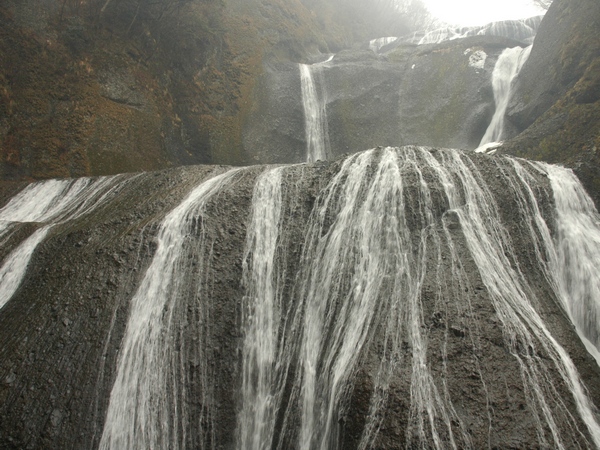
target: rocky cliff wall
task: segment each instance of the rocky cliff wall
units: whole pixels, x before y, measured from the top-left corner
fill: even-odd
[[[555,0],[542,23],[529,59],[517,78],[512,99],[507,112],[507,119],[517,126],[521,133],[505,145],[504,151],[524,157],[564,164],[574,169],[598,205],[600,201],[600,157],[597,152],[600,147],[600,35],[597,30],[600,23],[600,4],[594,1],[580,0],[571,1]]]
[[[279,61],[297,61],[312,53],[348,47],[354,39],[369,39],[374,29],[374,16],[357,17],[356,5],[273,0],[269,1],[212,0],[133,2],[17,1],[10,0],[0,5],[0,52],[3,61],[0,71],[0,175],[5,179],[33,179],[158,169],[175,165],[199,163],[247,164],[250,160],[242,144],[242,131],[248,117],[254,85],[262,72],[264,58]],[[342,6],[344,14],[334,14]]]

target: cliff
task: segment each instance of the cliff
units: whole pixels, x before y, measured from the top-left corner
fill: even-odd
[[[212,163],[243,164],[250,162],[242,144],[242,130],[249,114],[252,93],[266,58],[283,61],[298,60],[311,53],[339,50],[357,39],[369,39],[376,30],[375,22],[380,18],[372,11],[366,15],[361,2],[348,3],[331,2],[211,0],[136,2],[91,1],[86,3],[52,0],[40,1],[6,1],[0,7],[0,55],[0,178],[5,179],[34,179],[159,169],[183,164]],[[405,23],[390,23],[386,31],[407,30]]]
[[[400,43],[381,53],[358,47],[337,53],[331,61],[313,65],[315,87],[323,110],[326,137],[331,156],[354,152],[379,145],[402,145],[418,143],[424,145],[469,149],[477,147],[494,113],[494,99],[492,89],[492,73],[499,54],[506,48],[524,44],[511,39],[492,36],[476,36],[436,44],[420,45]],[[244,130],[244,146],[256,162],[268,163],[305,161],[306,155],[305,116],[302,103],[300,72],[297,64],[268,63],[256,84],[250,114]]]
[[[600,21],[600,5],[597,1],[577,0],[570,1],[555,0],[541,25],[530,56],[518,77],[507,113],[508,119],[522,132],[504,145],[503,151],[528,158],[563,164],[573,168],[595,200],[596,204],[600,205],[600,156],[598,152],[600,145],[600,36],[598,32]]]

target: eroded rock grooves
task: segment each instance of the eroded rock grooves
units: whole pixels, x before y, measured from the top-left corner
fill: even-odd
[[[569,318],[597,349],[598,343],[596,315],[580,314],[581,309],[599,307],[596,272],[583,270],[599,258],[588,244],[599,236],[597,212],[569,170],[543,164],[422,147],[377,148],[329,162],[288,166],[237,169],[192,167],[137,176],[87,215],[75,216],[53,228],[34,253],[21,286],[0,312],[0,445],[4,448],[301,448],[600,448],[600,429],[596,402],[600,395],[600,368],[581,343]],[[582,241],[570,239],[565,221],[575,213]],[[24,239],[40,225],[27,224],[15,230],[14,239]]]

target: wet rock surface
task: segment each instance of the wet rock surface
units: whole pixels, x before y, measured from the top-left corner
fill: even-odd
[[[513,94],[507,110],[507,117],[522,131],[528,127],[571,89],[582,77],[587,69],[598,56],[600,45],[597,28],[600,17],[600,5],[592,0],[564,1],[560,0],[552,3],[540,26],[530,57],[521,70],[513,88]]]
[[[585,0],[571,1],[556,0],[550,8],[541,25],[529,58],[516,79],[507,112],[507,121],[512,124],[512,139],[506,142],[501,151],[513,155],[564,165],[573,169],[598,207],[600,203],[600,160],[597,152],[600,146],[600,39],[597,30],[600,19],[600,6],[597,2]]]
[[[96,448],[100,441],[122,340],[129,317],[129,303],[156,250],[156,235],[161,219],[203,180],[223,172],[227,168],[198,166],[132,176],[118,196],[86,217],[56,227],[35,253],[21,288],[0,311],[0,448]],[[458,447],[531,448],[539,446],[531,394],[523,384],[523,367],[507,345],[505,330],[469,250],[458,216],[451,211],[433,172],[424,171],[423,176],[430,183],[436,233],[449,229],[459,260],[452,259],[443,245],[441,255],[431,254],[425,262],[427,275],[421,286],[422,321],[419,326],[426,339],[426,357],[433,383],[441,390],[444,385],[467,435],[454,435]],[[208,203],[202,228],[210,245],[209,261],[186,261],[190,268],[207,263],[208,271],[202,275],[207,284],[208,298],[194,299],[177,307],[178,340],[185,364],[180,369],[188,384],[185,406],[188,410],[189,432],[182,447],[236,448],[237,413],[240,409],[241,369],[240,351],[245,342],[241,319],[243,303],[242,262],[255,179],[266,167],[255,166],[242,171]],[[503,159],[471,155],[475,169],[494,195],[503,225],[509,234],[514,252],[505,249],[513,267],[519,267],[537,300],[533,306],[574,362],[593,402],[600,398],[600,369],[586,351],[543,275],[518,202],[506,177]],[[280,246],[284,269],[283,305],[294,301],[306,238],[304,227],[328,184],[340,171],[343,159],[290,167],[285,170]],[[381,363],[386,357],[386,311],[383,307],[375,313],[372,335],[362,350],[336,415],[337,438],[341,448],[356,448],[370,416],[370,404]],[[373,444],[376,448],[405,448],[418,443],[419,429],[407,427],[411,406],[412,349],[408,337],[404,340],[381,409],[380,427]],[[566,447],[585,446],[591,442],[585,425],[580,420],[571,393],[541,345],[536,354],[548,372],[543,375],[562,402],[549,405]],[[417,173],[407,171],[404,178],[408,226],[418,249],[420,225],[418,192],[421,186]],[[546,178],[537,177],[536,196],[544,215],[551,215],[552,201]],[[209,397],[201,390],[200,373],[209,373],[214,391]],[[203,424],[210,432],[198,436],[194,430],[210,409],[210,423]],[[199,359],[194,343],[199,335],[209,344],[201,350],[207,359]],[[295,434],[280,434],[286,448],[295,446]],[[560,419],[576,425],[580,432],[574,434]],[[441,442],[450,446],[449,435],[440,434]],[[276,433],[281,433],[284,418],[278,418]],[[552,440],[549,428],[544,428],[545,439]],[[440,279],[448,285],[440,295]],[[290,381],[299,368],[291,366]]]

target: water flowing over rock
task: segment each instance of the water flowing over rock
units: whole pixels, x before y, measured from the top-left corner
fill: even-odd
[[[422,33],[416,33],[409,38],[405,38],[401,40],[421,45],[430,44],[437,44],[449,40],[459,39],[471,36],[495,36],[508,38],[528,44],[532,44],[543,17],[544,16],[536,16],[526,19],[508,20],[492,22],[482,26],[462,27],[445,27]]]
[[[93,210],[57,224],[35,250],[22,284],[0,312],[0,446],[4,448],[321,448],[368,448],[599,447],[600,433],[595,403],[600,396],[600,368],[578,337],[570,318],[592,346],[598,347],[597,314],[580,314],[600,306],[595,267],[599,230],[598,214],[569,169],[521,160],[422,147],[378,148],[331,161],[289,166],[257,166],[241,169],[194,167],[144,174],[130,179]],[[31,224],[15,230],[14,239],[27,239]]]
[[[513,155],[565,165],[573,169],[598,207],[600,203],[600,155],[597,151],[600,145],[600,39],[597,31],[600,20],[600,3],[593,0],[554,0],[542,23],[530,56],[515,81],[506,117],[513,131],[510,141],[506,142],[502,151]]]
[[[504,49],[518,46],[519,42],[492,36],[476,36],[435,45],[420,46],[401,44],[381,55],[366,49],[343,50],[324,65],[267,64],[255,90],[254,106],[244,133],[245,147],[255,162],[264,163],[295,163],[307,160],[307,149],[324,148],[327,159],[378,145],[402,145],[415,144],[470,149],[477,148],[494,114],[492,75],[497,59]]]
[[[20,244],[8,255],[0,268],[0,309],[9,300],[19,286],[25,273],[30,259],[37,246],[56,224],[75,219],[90,212],[105,201],[119,189],[119,177],[104,177],[97,179],[82,178],[74,181],[60,180],[51,180],[30,185],[12,199],[5,207],[0,210],[0,237],[4,238],[4,245],[10,237],[10,233],[16,226],[28,222],[42,225],[28,238]]]
[[[376,53],[378,52],[384,47],[398,40],[398,37],[382,37],[384,38],[379,38],[371,40],[369,43],[369,47],[372,51]]]
[[[306,161],[311,162],[327,159],[329,152],[328,148],[329,144],[326,109],[325,105],[327,100],[325,87],[323,86],[322,71],[323,66],[333,59],[333,55],[325,61],[311,65],[305,64],[299,64],[301,81],[302,101],[305,119],[305,129],[307,146]]]
[[[509,48],[503,51],[496,63],[492,76],[492,83],[494,91],[494,98],[496,106],[496,110],[488,127],[479,145],[481,147],[493,142],[498,142],[502,141],[504,134],[505,113],[510,99],[513,80],[517,77],[520,70],[527,59],[531,50],[531,46],[524,48],[519,47]]]
[[[208,271],[210,244],[205,242],[204,211],[207,201],[235,174],[235,170],[210,179],[193,190],[188,197],[163,220],[158,236],[157,248],[151,264],[131,302],[130,318],[123,341],[116,379],[111,394],[110,401],[100,445],[100,449],[116,449],[175,448],[186,447],[188,412],[186,406],[177,402],[184,398],[191,380],[179,377],[178,368],[186,363],[184,349],[189,343],[180,341],[184,329],[176,330],[191,320],[203,327],[208,327],[206,271]],[[194,347],[199,359],[198,378],[202,395],[200,399],[204,404],[196,432],[202,437],[213,433],[212,388],[214,377],[207,367],[209,362],[203,348],[208,345],[200,328]],[[198,318],[187,317],[187,307],[183,317],[178,309],[188,304],[187,295],[198,304]],[[189,235],[200,236],[197,246],[189,244]],[[182,260],[191,258],[193,254],[199,264],[192,266]]]

